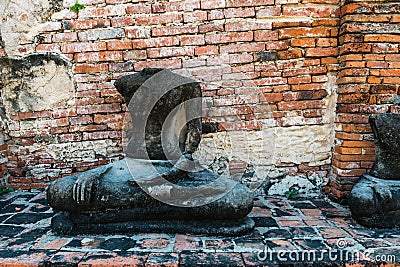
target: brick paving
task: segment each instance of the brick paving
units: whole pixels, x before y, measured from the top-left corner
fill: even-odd
[[[266,197],[256,199],[254,209],[250,215],[256,223],[256,230],[250,235],[232,238],[223,237],[195,236],[180,234],[175,235],[158,233],[150,234],[71,236],[64,236],[53,233],[50,229],[50,222],[53,211],[49,207],[43,193],[14,192],[0,197],[0,266],[274,266],[291,264],[296,265],[363,266],[374,266],[379,264],[393,266],[400,261],[400,230],[387,230],[370,229],[360,226],[351,219],[348,209],[322,199],[301,199],[289,200],[285,198]]]

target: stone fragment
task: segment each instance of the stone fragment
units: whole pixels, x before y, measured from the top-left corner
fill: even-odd
[[[370,117],[370,122],[374,135],[374,142],[376,146],[376,160],[369,174],[364,174],[353,188],[349,196],[349,205],[352,215],[359,223],[368,227],[381,228],[391,228],[400,226],[400,129],[400,114],[387,113]]]

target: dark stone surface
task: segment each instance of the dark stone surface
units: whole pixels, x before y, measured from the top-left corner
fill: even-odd
[[[17,236],[20,238],[26,240],[24,241],[31,240],[35,240],[40,237],[44,235],[45,233],[49,231],[49,229],[47,228],[38,228],[36,229],[32,229],[28,231],[25,231],[19,235]]]
[[[308,239],[305,239],[301,240],[296,240],[295,243],[301,247],[305,249],[312,250],[320,250],[325,249],[327,248],[323,241],[319,240]]]
[[[324,211],[324,210],[336,208],[333,205],[328,202],[324,200],[316,199],[312,199],[311,202],[318,208],[319,208]]]
[[[115,82],[115,86],[118,91],[124,98],[129,110],[135,128],[127,145],[126,152],[128,157],[139,159],[147,158],[143,155],[147,155],[150,160],[163,160],[167,159],[165,152],[167,147],[163,147],[161,140],[163,123],[164,124],[167,118],[177,106],[190,99],[201,98],[201,92],[200,83],[175,74],[166,74],[168,81],[155,79],[154,83],[169,83],[170,87],[179,86],[163,94],[162,91],[160,98],[154,90],[157,85],[152,84],[154,79],[148,79],[164,70],[162,69],[153,68],[151,69],[145,69],[136,74],[124,76]],[[164,130],[171,138],[165,137],[165,139],[174,140],[179,148],[179,152],[170,152],[169,158],[179,158],[182,154],[189,153],[193,153],[198,146],[200,141],[201,130],[201,101],[198,105],[185,105],[183,114],[175,114],[175,117],[197,115],[197,119],[191,120],[181,132],[179,137],[175,139],[174,132],[176,130],[171,124],[170,129]],[[134,95],[138,90],[149,87],[149,91],[146,95],[140,96],[134,96],[140,98],[139,105],[133,105],[131,101]],[[143,114],[143,107],[154,106],[149,114]],[[138,130],[145,122],[145,134]],[[141,141],[141,135],[144,135],[145,145]],[[164,78],[160,73],[160,79]],[[180,84],[185,82],[185,85]]]
[[[315,207],[315,205],[309,202],[295,202],[292,204],[294,208],[307,209],[314,209]]]
[[[2,209],[7,206],[11,204],[15,199],[16,197],[13,198],[4,200],[1,200],[0,198],[0,209]]]
[[[179,262],[179,256],[178,254],[168,253],[153,253],[149,255],[147,259],[147,262],[149,262],[155,266],[177,266],[173,264],[175,263],[178,264]]]
[[[12,251],[8,250],[0,250],[0,260],[9,259],[17,259],[21,260],[21,258],[24,259],[28,260],[30,256],[37,254],[37,252],[33,251],[20,251],[16,250]],[[21,266],[45,266],[44,264],[45,259],[41,262],[37,262],[36,260],[35,264],[33,264],[30,262],[22,262],[22,260],[19,264]],[[50,253],[46,251],[44,252],[39,252],[44,254],[48,254]],[[18,264],[14,264],[17,265],[19,265]]]
[[[44,206],[48,205],[48,202],[46,198],[39,198],[41,199],[36,199],[31,201],[32,203],[36,203],[42,205],[46,205]]]
[[[132,119],[133,129],[127,132],[129,140],[126,146],[126,159],[72,176],[62,178],[52,183],[47,190],[47,199],[51,207],[58,212],[52,219],[52,229],[66,234],[91,233],[144,232],[186,233],[218,235],[238,235],[250,233],[254,227],[254,222],[245,216],[251,211],[253,204],[253,195],[247,187],[230,179],[223,178],[200,166],[191,156],[198,146],[202,130],[201,121],[201,92],[199,83],[162,69],[145,69],[139,73],[122,77],[116,81],[115,86],[129,104],[128,109]],[[143,110],[150,107],[148,114]],[[150,79],[154,75],[159,78]]]
[[[17,246],[26,244],[26,239],[22,238],[18,238],[20,237],[16,238],[12,239],[13,240],[6,245],[10,247],[14,246]]]
[[[272,212],[275,216],[292,216],[293,214],[294,213],[290,213],[286,211],[284,211],[280,209],[273,209]]]
[[[12,215],[1,215],[0,218],[0,223],[1,223],[11,216]]]
[[[212,220],[211,218],[208,220],[165,220],[160,219],[156,220],[141,220],[110,223],[87,223],[77,224],[72,221],[68,213],[60,212],[54,218],[52,222],[52,229],[58,232],[69,235],[78,234],[102,234],[125,233],[135,232],[146,233],[168,233],[199,234],[217,236],[232,236],[243,235],[251,233],[255,226],[254,221],[247,217],[235,220]]]
[[[370,174],[364,174],[353,188],[349,196],[348,202],[353,218],[361,224],[368,227],[381,228],[391,228],[400,226],[400,129],[400,114],[394,114],[388,113],[370,117],[370,122],[374,135],[374,140],[376,147],[376,160]]]
[[[181,253],[179,262],[181,267],[182,266],[189,266],[187,267],[196,266],[212,266],[211,259],[211,257],[209,253],[197,252],[188,252],[186,251]]]
[[[2,237],[13,237],[17,235],[22,232],[25,228],[18,226],[0,225],[0,232]]]
[[[40,206],[34,206],[30,208],[30,211],[33,212],[45,212],[49,210],[51,208],[47,206],[42,205]]]
[[[116,250],[120,250],[125,251],[136,246],[136,241],[130,238],[111,238],[106,240],[105,240],[100,243],[99,248],[111,251]]]
[[[239,266],[244,266],[244,262],[239,253],[214,253],[192,252],[184,252],[180,254],[179,266],[189,266],[217,266],[228,266],[232,267]]]
[[[206,123],[202,123],[202,134],[215,133],[218,131],[218,123],[212,122],[208,122]]]
[[[25,194],[17,197],[19,198],[17,199],[21,199],[28,200],[36,196],[37,195],[33,193],[27,193],[29,194]]]
[[[65,255],[61,254],[55,254],[47,261],[45,266],[48,267],[77,267],[79,266],[79,262],[82,260],[82,256],[80,254],[74,255],[70,255],[70,257],[66,257]]]
[[[357,184],[353,188],[349,196],[349,206],[353,218],[363,225],[368,227],[381,228],[385,228],[400,227],[400,183],[396,181],[385,180],[376,178],[369,175],[365,174]]]
[[[21,214],[16,214],[11,217],[4,222],[6,224],[26,224],[35,223],[41,220],[49,218],[53,216],[53,214],[51,213],[19,213]]]
[[[27,208],[28,206],[24,204],[11,204],[7,206],[6,206],[2,209],[2,213],[9,213],[20,212]]]
[[[317,237],[318,235],[315,229],[311,227],[289,227],[290,231],[293,235],[301,237],[306,237],[308,238],[313,237]]]
[[[276,221],[272,218],[266,217],[252,217],[252,218],[255,223],[256,227],[277,227],[278,225]]]
[[[291,239],[293,236],[288,230],[284,229],[271,229],[264,233],[263,236],[266,238],[276,238]]]
[[[78,239],[73,239],[73,240],[64,246],[69,249],[81,248],[85,247],[81,242],[81,238],[76,238]]]

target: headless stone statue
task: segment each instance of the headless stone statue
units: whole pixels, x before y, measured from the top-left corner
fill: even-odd
[[[115,86],[125,99],[135,127],[130,136],[130,140],[126,148],[127,156],[133,158],[145,158],[153,160],[167,160],[166,152],[170,154],[169,158],[175,159],[179,158],[182,154],[192,154],[198,146],[201,138],[201,114],[197,114],[198,118],[191,120],[181,129],[177,129],[179,124],[185,123],[187,117],[201,112],[201,102],[195,106],[185,105],[186,101],[201,97],[201,91],[199,83],[194,81],[161,69],[146,69],[137,75],[129,75],[121,78],[115,82]],[[158,87],[157,82],[170,83],[170,86],[179,86],[164,93],[157,94],[154,89]],[[168,123],[168,127],[163,131],[162,128],[168,116],[171,116],[171,111],[174,118]],[[132,98],[140,87],[142,96],[136,96],[137,102],[131,102]],[[164,140],[169,140],[168,147],[163,146],[161,139],[162,132],[164,133]],[[137,125],[145,122],[145,133],[139,131]],[[152,107],[154,108],[149,108],[149,114],[143,114],[143,107]],[[152,82],[147,80],[155,74],[159,77]],[[142,134],[145,138],[145,142],[140,142]],[[173,110],[180,104],[182,104],[177,110]],[[170,81],[165,81],[162,79],[170,79]]]
[[[374,134],[374,142],[376,146],[376,160],[369,174],[364,174],[353,188],[349,196],[349,207],[352,213],[353,218],[357,220],[359,223],[369,227],[382,228],[390,228],[400,226],[400,133],[400,114],[387,113],[370,117],[370,124]]]
[[[229,179],[225,179],[199,166],[198,162],[191,157],[198,146],[201,138],[201,102],[192,101],[201,97],[201,91],[198,83],[163,69],[145,69],[139,73],[122,77],[115,82],[115,86],[125,99],[132,119],[133,129],[127,133],[129,141],[126,145],[126,159],[75,175],[56,180],[48,187],[47,196],[50,206],[57,212],[52,221],[53,230],[67,234],[90,233],[144,232],[187,233],[221,235],[237,235],[249,233],[254,227],[254,222],[246,216],[252,209],[253,197],[248,188]],[[156,86],[161,80],[162,86]]]

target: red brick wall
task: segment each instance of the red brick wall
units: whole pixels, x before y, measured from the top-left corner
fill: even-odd
[[[203,94],[211,106],[208,115],[212,117],[226,118],[225,130],[260,130],[264,119],[272,118],[275,127],[284,127],[327,124],[325,117],[328,106],[326,99],[329,89],[325,87],[330,75],[334,76],[338,66],[337,40],[339,20],[338,0],[313,1],[309,0],[265,0],[249,1],[235,0],[164,2],[150,3],[121,0],[80,0],[87,7],[77,15],[68,11],[69,6],[50,17],[50,21],[41,30],[37,43],[23,43],[18,48],[20,55],[38,52],[52,52],[62,54],[71,61],[76,85],[76,97],[64,106],[38,112],[26,112],[13,115],[12,120],[18,125],[10,131],[12,151],[8,166],[11,176],[9,180],[12,186],[19,188],[44,187],[47,181],[57,178],[53,176],[36,178],[31,171],[40,167],[46,170],[61,170],[59,177],[103,164],[122,155],[118,141],[121,135],[121,99],[113,86],[113,81],[122,75],[148,67],[166,67],[206,82],[219,83],[220,86],[205,86]],[[47,146],[40,146],[38,136],[46,136],[45,141],[59,145],[79,146],[78,143],[104,141],[111,142],[115,149],[103,150],[86,159],[84,150],[75,160],[69,161],[55,158]],[[278,162],[277,166],[304,176],[317,172],[326,176],[330,167],[328,159],[309,167],[308,162]],[[228,106],[238,113],[242,121],[229,121]],[[21,129],[25,121],[34,122],[35,128]],[[86,153],[96,149],[96,143]]]
[[[398,6],[394,3],[367,3],[333,0],[194,0],[150,3],[125,0],[79,0],[87,7],[77,15],[69,10],[68,0],[63,10],[50,16],[49,21],[41,30],[36,41],[21,43],[18,47],[19,55],[41,52],[52,52],[63,55],[71,61],[76,87],[75,97],[63,105],[47,110],[14,114],[9,145],[12,149],[8,165],[11,186],[22,188],[45,187],[47,181],[98,166],[120,157],[122,153],[119,140],[121,136],[122,115],[125,108],[120,97],[113,86],[113,81],[120,76],[140,70],[145,67],[165,67],[211,84],[204,87],[203,94],[208,104],[207,114],[211,117],[226,120],[225,130],[260,130],[267,119],[275,127],[334,126],[329,116],[335,112],[336,90],[338,94],[336,121],[336,134],[332,166],[330,156],[323,160],[298,162],[278,161],[275,167],[288,169],[293,174],[308,177],[315,173],[331,178],[328,192],[333,199],[342,200],[357,178],[370,167],[374,158],[372,139],[367,120],[369,114],[396,110],[393,105],[384,103],[398,92],[398,40],[397,36]],[[65,160],[57,158],[42,145],[44,141],[58,145],[73,155],[77,147],[83,151]],[[37,166],[54,171],[52,175],[38,179],[29,174]],[[234,109],[242,121],[231,120],[228,108]],[[22,126],[26,121],[33,122],[34,128],[26,130]],[[43,142],[38,136],[47,136]],[[0,48],[0,55],[6,54]]]
[[[371,114],[390,112],[399,112],[400,56],[399,57],[400,6],[398,1],[346,1],[341,10],[341,22],[339,38],[340,68],[338,75],[338,83],[339,87],[337,104],[335,145],[333,155],[333,165],[330,185],[332,197],[339,201],[344,201],[347,194],[359,177],[370,169],[375,158],[372,132],[367,120]]]

